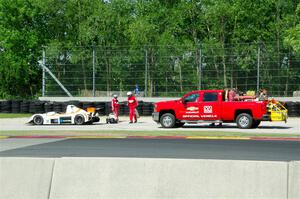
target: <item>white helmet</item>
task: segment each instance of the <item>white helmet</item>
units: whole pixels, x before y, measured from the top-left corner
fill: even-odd
[[[127,96],[131,96],[132,94],[132,92],[130,90],[128,93],[127,91]]]
[[[113,97],[116,98],[119,96],[116,94],[114,94]]]

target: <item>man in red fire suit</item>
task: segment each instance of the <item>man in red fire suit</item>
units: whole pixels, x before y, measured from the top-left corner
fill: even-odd
[[[118,115],[119,117],[118,111],[119,107],[119,103],[117,97],[118,99],[118,95],[115,94],[114,93],[113,98],[111,102],[112,111],[114,115],[117,122],[118,122]]]
[[[133,92],[127,92],[128,100],[128,104],[127,102],[129,109],[130,113],[129,111],[130,122],[128,123],[133,123],[133,119],[134,119],[134,123],[138,122],[137,121],[137,116],[135,112],[135,110],[138,105],[138,103],[135,97],[132,93]]]

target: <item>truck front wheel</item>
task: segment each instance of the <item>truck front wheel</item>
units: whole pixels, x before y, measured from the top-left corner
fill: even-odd
[[[246,113],[242,113],[238,115],[236,119],[237,126],[242,129],[248,129],[252,127],[253,120],[252,116]]]
[[[160,119],[160,124],[161,122],[162,127],[167,128],[173,128],[175,125],[175,116],[173,114],[169,113],[166,113],[162,115]]]

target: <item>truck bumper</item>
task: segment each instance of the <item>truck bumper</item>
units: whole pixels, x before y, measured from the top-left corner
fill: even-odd
[[[159,112],[153,112],[152,114],[152,118],[154,121],[158,123],[159,121]]]

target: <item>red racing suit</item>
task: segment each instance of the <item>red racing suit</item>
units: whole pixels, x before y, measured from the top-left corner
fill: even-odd
[[[116,119],[118,120],[118,117],[119,113],[118,115],[119,104],[118,99],[114,98],[113,98],[111,102],[112,111]]]
[[[137,115],[135,113],[135,109],[138,105],[138,103],[135,97],[136,96],[130,95],[132,96],[128,97],[128,102],[127,104],[129,108],[129,112],[130,122],[134,121],[133,120],[133,118],[136,122],[137,120]]]

